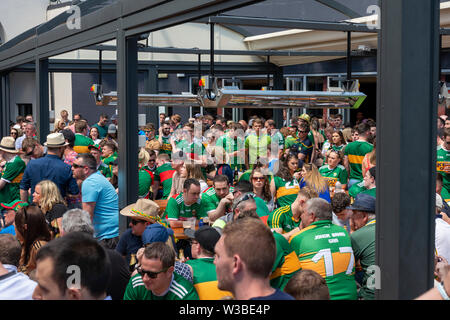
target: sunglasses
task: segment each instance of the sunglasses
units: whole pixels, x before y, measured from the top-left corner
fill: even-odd
[[[146,275],[150,278],[153,279],[157,278],[159,274],[167,271],[169,269],[167,268],[166,268],[160,271],[156,272],[148,271],[141,268],[143,267],[139,266],[138,266],[136,270],[143,278],[145,274]]]
[[[131,219],[131,221],[130,221],[132,225],[137,225],[137,224],[142,222],[143,223],[146,221],[134,220],[136,219]]]
[[[262,181],[265,180],[265,177],[253,177],[252,180],[258,181]]]
[[[79,165],[75,163],[74,164],[73,162],[72,167],[76,169],[78,168],[82,168],[86,166],[82,165]]]

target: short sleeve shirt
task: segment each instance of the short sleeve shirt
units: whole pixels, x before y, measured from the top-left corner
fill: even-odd
[[[344,154],[348,159],[350,171],[349,179],[356,179],[361,181],[363,180],[362,169],[362,163],[365,155],[373,150],[373,145],[367,142],[363,141],[355,141],[346,145],[345,149]]]
[[[257,158],[260,157],[266,157],[267,155],[267,146],[271,144],[271,140],[270,136],[263,134],[262,133],[259,137],[255,134],[251,134],[246,138],[245,143],[245,148],[249,150],[249,162],[250,166],[251,166],[257,163]]]
[[[331,220],[321,220],[313,223],[290,238],[289,242],[299,258],[302,268],[315,271],[321,275],[325,280],[328,286],[331,300],[355,300],[357,296],[355,277],[355,261],[350,237],[345,229],[332,224]]]
[[[166,208],[165,213],[168,219],[172,219],[172,220],[181,218],[198,217],[196,218],[206,217],[207,215],[205,208],[202,204],[201,198],[195,203],[191,205],[186,205],[184,201],[183,193],[179,193],[169,198]]]
[[[187,280],[181,276],[174,272],[173,277],[168,290],[164,295],[160,296],[153,294],[151,290],[147,290],[143,282],[141,275],[137,274],[131,278],[126,288],[123,300],[199,300],[199,297],[195,289],[191,283]]]
[[[344,166],[340,165],[339,165],[332,169],[327,165],[323,165],[325,166],[320,167],[319,172],[327,181],[329,186],[331,187],[335,187],[336,183],[336,182],[340,182],[342,184],[347,184],[348,180],[348,174]]]
[[[119,236],[119,219],[118,196],[113,186],[101,173],[97,171],[84,180],[82,184],[82,203],[90,202],[94,202],[96,203],[94,211],[93,221],[94,227],[94,235],[98,240],[109,239]]]
[[[8,203],[20,198],[20,185],[26,165],[24,161],[18,156],[15,156],[14,158],[7,162],[1,175],[1,179],[8,183],[0,191],[0,203]]]
[[[285,234],[300,226],[301,219],[295,220],[293,216],[292,209],[291,205],[287,205],[279,208],[273,211],[269,216],[267,223],[270,228],[281,228]]]

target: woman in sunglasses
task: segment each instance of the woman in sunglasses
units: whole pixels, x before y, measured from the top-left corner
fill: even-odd
[[[39,249],[51,240],[51,235],[46,222],[44,215],[37,205],[32,204],[32,205],[21,207],[17,212],[15,218],[16,235],[22,246],[22,251],[18,271],[29,275],[36,267],[36,255]]]
[[[59,237],[62,224],[62,217],[64,213],[68,210],[66,204],[61,195],[59,189],[55,183],[49,180],[44,180],[35,185],[35,190],[33,194],[33,203],[39,206],[42,212],[45,216],[45,218],[51,232],[52,238]]]
[[[20,135],[19,134],[19,129],[13,128],[11,128],[10,132],[10,136],[14,138],[15,141]]]
[[[274,211],[274,201],[270,186],[270,181],[267,175],[264,174],[261,168],[255,168],[252,172],[250,177],[250,181],[252,184],[255,195],[264,200],[270,212]]]

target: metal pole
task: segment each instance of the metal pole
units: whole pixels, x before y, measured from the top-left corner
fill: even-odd
[[[381,2],[381,28],[378,66],[379,82],[377,106],[377,177],[376,216],[376,264],[379,268],[380,290],[376,290],[378,299],[413,299],[433,287],[434,259],[436,152],[436,125],[438,88],[439,48],[439,0],[387,0]]]
[[[351,45],[351,31],[347,32],[347,80],[351,80],[352,74],[352,64]]]
[[[137,157],[138,151],[138,137],[137,133],[138,123],[138,115],[137,58],[137,44],[138,36],[125,38],[123,30],[119,30],[117,37],[117,72],[118,110],[120,128],[119,141],[119,193],[119,208],[121,209],[131,203],[134,203],[138,198],[138,161]],[[127,229],[127,220],[125,216],[120,215],[119,220],[120,235]]]
[[[42,59],[42,61],[38,57],[35,61],[36,90],[36,110],[37,112],[36,117],[38,129],[38,135],[40,143],[43,144],[46,140],[46,138],[50,130],[49,123],[49,87],[48,64],[48,59]]]

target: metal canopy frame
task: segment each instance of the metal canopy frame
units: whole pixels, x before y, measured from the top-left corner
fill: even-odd
[[[378,56],[379,80],[377,106],[378,131],[377,162],[377,232],[376,263],[381,274],[381,290],[377,290],[380,299],[409,299],[417,296],[432,287],[433,274],[434,224],[435,197],[436,123],[438,84],[438,34],[450,34],[448,30],[439,30],[439,0],[384,0],[380,2],[382,8]],[[171,1],[145,0],[119,0],[115,2],[91,0],[104,7],[81,17],[81,30],[68,30],[63,23],[40,34],[32,31],[22,35],[20,41],[7,43],[0,47],[1,113],[7,115],[8,88],[9,84],[8,71],[25,63],[35,63],[37,87],[37,100],[41,114],[38,119],[42,141],[48,109],[48,57],[111,40],[117,38],[117,76],[119,103],[119,117],[121,125],[119,164],[121,169],[119,173],[119,204],[121,208],[137,200],[137,138],[135,131],[137,124],[137,39],[136,35],[207,17],[217,13],[255,3],[260,1],[242,0],[219,1],[209,0],[175,0]],[[364,26],[345,23],[302,22],[279,19],[266,19],[242,17],[219,16],[207,18],[210,23],[233,24],[276,27],[355,32],[377,32]],[[282,88],[282,77],[277,72],[274,76],[274,89]],[[125,227],[126,221],[121,216],[120,223],[121,231]],[[330,5],[333,1],[321,1]]]

